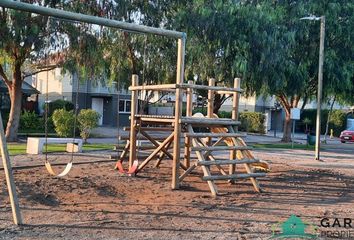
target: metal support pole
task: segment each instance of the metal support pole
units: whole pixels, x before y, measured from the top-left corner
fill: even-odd
[[[3,7],[23,11],[35,13],[42,15],[56,17],[56,18],[69,20],[82,22],[104,26],[111,27],[133,32],[142,33],[146,33],[164,36],[176,38],[185,38],[185,33],[181,32],[151,27],[130,23],[89,15],[82,14],[51,8],[40,6],[34,4],[24,3],[19,1],[5,0],[0,0],[0,6]]]
[[[12,169],[8,151],[4,132],[2,118],[0,113],[0,147],[2,160],[5,173],[7,186],[11,205],[12,210],[13,220],[16,225],[18,225],[22,224],[22,220],[19,205],[19,203],[16,191],[16,187],[14,181],[14,179],[12,173]]]
[[[320,144],[321,124],[321,113],[322,93],[322,89],[323,83],[322,85],[323,77],[323,72],[324,52],[324,47],[325,27],[325,16],[323,16],[319,19],[321,19],[320,34],[320,41],[319,58],[319,62],[318,83],[317,104],[316,130],[316,137],[315,154],[315,158],[316,160],[320,160]]]

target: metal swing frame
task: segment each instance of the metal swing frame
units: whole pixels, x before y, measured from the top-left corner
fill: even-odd
[[[183,32],[168,30],[119,21],[105,18],[82,14],[75,13],[67,11],[44,7],[27,3],[8,0],[0,0],[0,6],[2,7],[49,16],[55,17],[59,19],[63,19],[93,24],[120,29],[120,30],[146,34],[153,34],[177,39],[178,48],[177,65],[176,84],[182,84],[184,77],[185,46],[186,38],[186,34]],[[15,188],[15,184],[13,179],[12,172],[6,141],[4,135],[4,130],[2,126],[0,128],[0,148],[2,155],[2,159],[4,164],[5,172],[13,215],[15,225],[22,224],[22,220],[20,212],[19,205]],[[176,99],[175,112],[174,139],[172,171],[172,189],[179,189],[179,178],[180,156],[180,147],[181,127],[178,121],[181,117],[182,111],[182,89],[176,89]]]

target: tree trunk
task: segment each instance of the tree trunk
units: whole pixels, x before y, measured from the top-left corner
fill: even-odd
[[[219,111],[224,101],[223,100],[224,97],[219,94],[215,94],[214,101],[213,113],[217,114]]]
[[[290,111],[285,111],[286,115],[285,117],[283,133],[283,137],[281,141],[284,142],[290,142],[291,140],[291,124],[292,122],[290,116]]]
[[[13,74],[13,79],[11,88],[8,88],[11,102],[11,106],[10,111],[9,118],[6,129],[6,137],[7,141],[12,142],[17,141],[17,135],[18,131],[21,112],[22,100],[22,86],[21,65],[19,64],[15,64]]]

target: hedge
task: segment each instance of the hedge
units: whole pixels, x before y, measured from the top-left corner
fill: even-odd
[[[55,110],[59,109],[63,109],[67,111],[70,111],[74,109],[74,104],[72,102],[64,100],[58,99],[60,100],[56,100],[49,103],[49,107],[48,116],[52,116]],[[45,110],[45,105],[44,108]]]
[[[265,115],[261,113],[257,112],[241,112],[239,115],[239,119],[241,122],[239,129],[241,131],[257,133],[265,134],[265,124],[264,126],[265,120]]]

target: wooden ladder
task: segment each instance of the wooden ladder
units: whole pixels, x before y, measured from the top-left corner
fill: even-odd
[[[238,179],[243,179],[247,178],[251,180],[254,188],[257,192],[261,192],[261,189],[256,178],[266,176],[266,173],[256,173],[253,171],[252,164],[256,164],[260,162],[260,160],[254,158],[250,153],[251,147],[247,146],[241,138],[244,135],[234,132],[233,123],[228,124],[224,122],[225,132],[200,132],[196,133],[193,129],[194,122],[187,125],[188,132],[184,136],[191,139],[191,151],[195,152],[198,160],[184,172],[180,177],[180,182],[191,172],[197,167],[201,167],[204,175],[202,179],[207,182],[213,196],[218,196],[218,190],[215,181],[222,180],[227,180],[232,182]],[[212,153],[216,151],[225,151],[236,152],[238,154],[230,154],[230,159],[226,160],[218,160]],[[244,168],[246,173],[235,173],[235,166],[241,164]],[[218,173],[209,171],[211,166],[215,166],[219,171]],[[219,138],[216,142],[212,143],[204,138]],[[229,172],[225,171],[222,166],[229,166]],[[229,142],[225,145],[219,147],[220,143]]]

